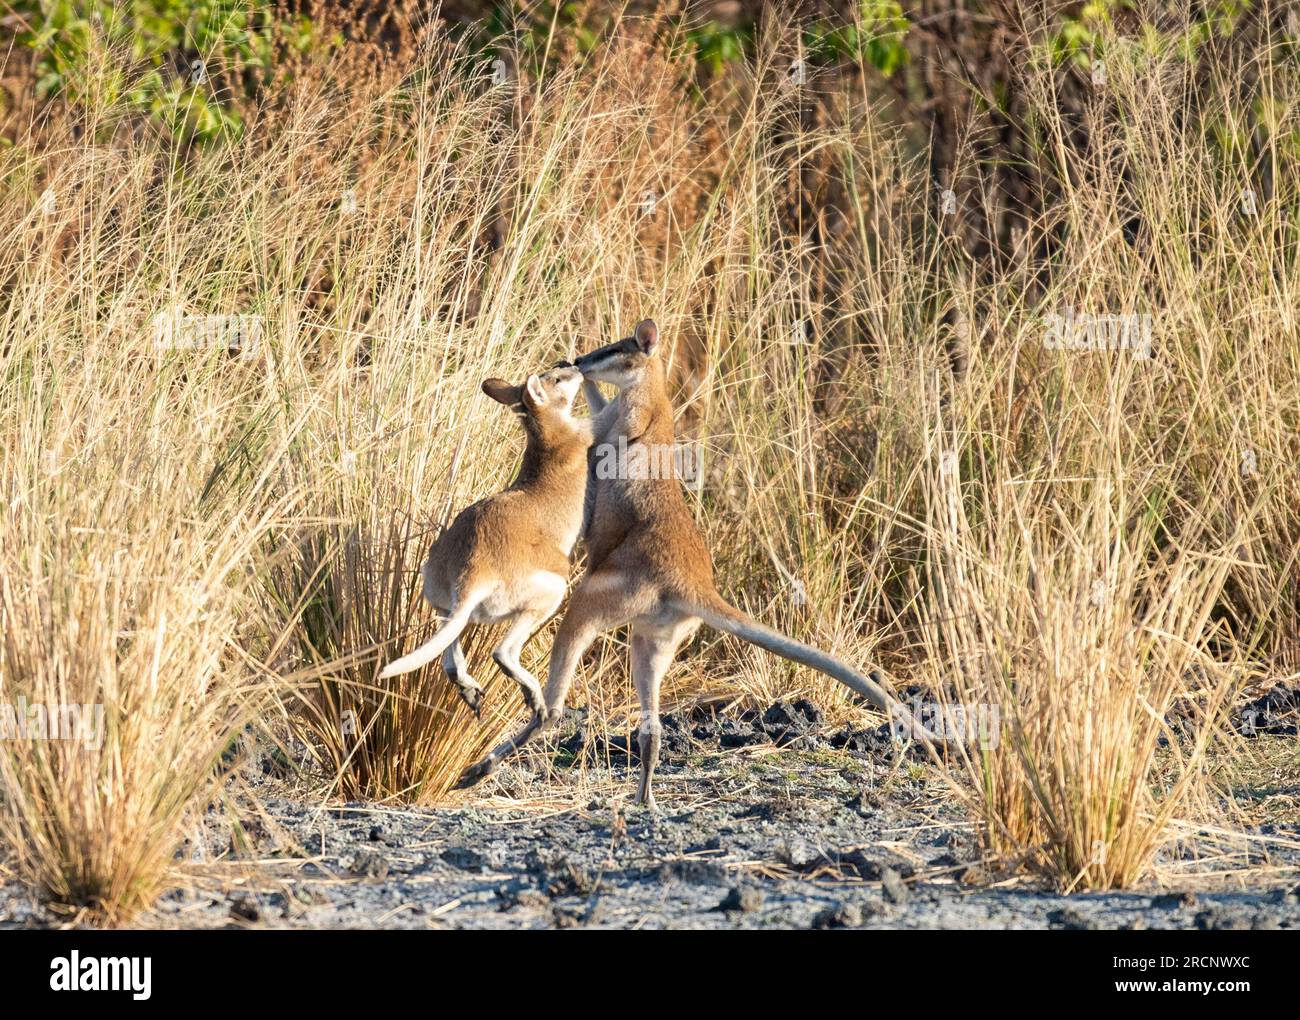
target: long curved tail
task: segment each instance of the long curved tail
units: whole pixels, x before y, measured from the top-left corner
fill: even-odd
[[[924,726],[920,720],[884,686],[884,681],[876,670],[865,676],[837,658],[765,626],[729,604],[718,595],[707,598],[680,601],[677,608],[699,617],[709,626],[742,639],[782,657],[805,665],[837,680],[869,700],[889,716],[892,732],[909,736],[923,746],[937,760],[937,749],[945,746],[946,741]]]
[[[414,651],[388,664],[379,674],[379,679],[386,679],[415,670],[440,657],[465,629],[478,602],[468,599],[455,609],[443,625],[429,640]]]

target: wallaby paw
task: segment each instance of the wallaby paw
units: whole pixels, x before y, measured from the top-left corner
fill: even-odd
[[[489,775],[495,767],[496,762],[489,757],[465,769],[456,783],[453,787],[454,790],[462,790],[471,788]]]
[[[474,713],[477,719],[481,720],[482,714],[483,690],[476,685],[472,686],[467,685],[457,688],[461,698]]]

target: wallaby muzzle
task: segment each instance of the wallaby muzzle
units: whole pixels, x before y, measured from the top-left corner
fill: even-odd
[[[622,340],[606,345],[578,357],[574,363],[576,368],[585,375],[598,369],[607,358],[625,350],[626,340]]]

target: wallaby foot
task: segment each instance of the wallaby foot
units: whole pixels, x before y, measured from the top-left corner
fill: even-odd
[[[493,653],[494,660],[502,671],[519,685],[527,707],[532,713],[536,714],[543,711],[543,698],[540,686],[536,679],[518,663],[517,653],[511,655],[511,650],[498,647]]]
[[[640,761],[641,774],[637,802],[653,813],[658,810],[652,791],[652,780],[658,757],[661,738],[660,725],[656,719],[653,723],[643,723],[639,737]]]
[[[483,693],[482,689],[476,685],[467,685],[459,687],[459,693],[462,699],[474,713],[477,719],[481,722]]]
[[[452,788],[454,790],[463,790],[471,788],[485,778],[495,769],[497,761],[490,755],[471,766],[466,768]]]
[[[523,729],[516,735],[502,742],[480,761],[466,769],[452,788],[458,790],[467,789],[475,785],[492,772],[504,760],[540,733],[552,728],[558,718],[543,710],[543,712],[535,712]]]
[[[444,671],[458,691],[461,698],[475,714],[476,718],[481,721],[483,690],[469,674],[466,661],[458,637],[444,652],[442,660]]]

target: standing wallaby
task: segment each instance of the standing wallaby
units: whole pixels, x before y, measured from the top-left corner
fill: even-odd
[[[587,572],[573,593],[552,650],[544,704],[520,734],[505,742],[461,776],[460,786],[469,786],[489,773],[504,757],[560,718],[567,692],[580,659],[599,634],[630,623],[631,669],[641,709],[639,801],[653,810],[652,780],[660,744],[659,692],[661,681],[676,652],[702,622],[835,678],[888,712],[893,724],[932,750],[938,740],[881,686],[880,674],[863,675],[840,660],[761,625],[726,602],[715,589],[711,559],[673,470],[674,415],[667,393],[657,327],[647,319],[636,326],[633,336],[581,356],[577,361],[593,413],[593,466],[616,454],[616,470],[594,470],[589,482],[586,522]],[[606,404],[595,382],[614,384],[620,395]]]
[[[412,653],[385,666],[379,678],[388,678],[419,668],[441,655],[443,668],[471,709],[481,715],[482,690],[469,674],[459,640],[467,624],[511,624],[492,656],[504,673],[520,685],[529,708],[535,713],[545,708],[539,683],[520,663],[520,653],[531,635],[557,612],[566,591],[573,549],[583,525],[585,479],[591,422],[572,417],[572,407],[582,379],[575,367],[563,366],[528,378],[522,386],[512,386],[499,379],[484,380],[482,390],[493,400],[520,409],[527,437],[522,466],[510,487],[463,510],[433,544],[422,570],[424,598],[447,619],[430,640]]]

